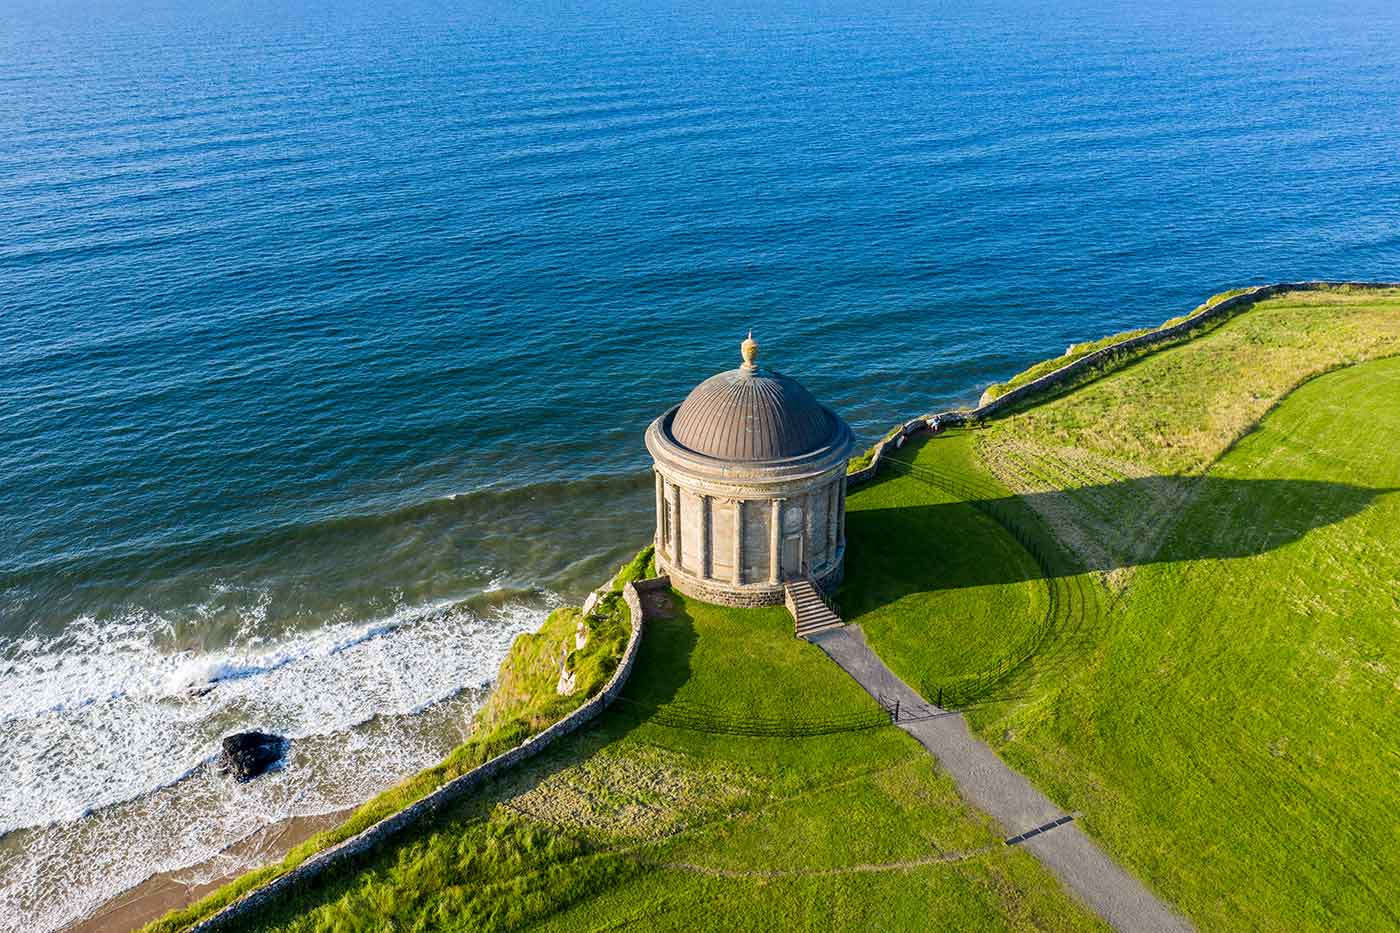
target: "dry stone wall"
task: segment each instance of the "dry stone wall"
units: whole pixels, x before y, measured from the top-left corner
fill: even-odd
[[[570,714],[512,749],[455,778],[415,803],[367,828],[355,836],[317,854],[288,873],[255,890],[191,929],[196,932],[235,929],[255,911],[284,893],[317,877],[331,867],[366,854],[404,830],[461,798],[519,762],[534,756],[558,740],[573,733],[603,712],[621,693],[633,669],[642,637],[645,619],[639,592],[670,588],[669,578],[662,576],[624,585],[622,595],[631,617],[631,632],[618,667],[601,690]]]
[[[1121,341],[1088,354],[1054,371],[1009,391],[996,399],[971,410],[948,411],[911,420],[905,423],[901,431],[879,443],[868,466],[848,474],[847,485],[854,486],[872,479],[878,472],[882,458],[898,446],[904,438],[935,426],[955,426],[978,422],[1006,412],[1034,397],[1047,394],[1074,382],[1097,369],[1106,367],[1125,356],[1146,348],[1179,340],[1199,330],[1228,319],[1260,301],[1285,293],[1347,287],[1362,289],[1400,288],[1400,282],[1314,282],[1276,283],[1254,287],[1238,295],[1224,300],[1204,311],[1174,325]]]

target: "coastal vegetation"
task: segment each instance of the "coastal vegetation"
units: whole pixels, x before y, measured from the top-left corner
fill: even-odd
[[[852,457],[848,463],[847,472],[854,473],[864,469],[870,465],[873,461],[877,450],[882,444],[901,433],[902,427],[898,426],[885,433],[880,439]]]
[[[1246,292],[1248,288],[1236,288],[1217,293],[1187,314],[1168,319],[1156,328],[1131,329],[1094,340],[1073,344],[1068,347],[1063,355],[1036,363],[1005,381],[991,384],[983,392],[978,405],[984,405],[1011,391],[1106,347],[1146,334],[1167,329],[1199,315],[1223,301]]]
[[[1120,342],[1152,332],[1155,328],[1139,328],[1116,333],[1096,340],[1071,344],[1061,356],[1041,361],[1016,374],[1004,382],[993,383],[987,386],[979,400],[979,405],[984,405],[1004,395],[1008,392],[1042,377],[1096,351]]]
[[[1340,289],[1291,293],[1261,302],[1227,323],[1170,350],[1152,353],[1074,392],[995,423],[994,442],[986,457],[998,475],[1019,476],[1013,464],[1004,462],[1017,443],[1114,462],[1130,473],[1163,475],[1199,473],[1262,418],[1268,410],[1304,380],[1336,368],[1400,353],[1400,293],[1393,289],[1381,292]]]
[[[1400,857],[1388,816],[1400,808],[1393,749],[1400,746],[1400,637],[1393,622],[1400,607],[1400,458],[1400,290],[1329,290],[1276,296],[1184,342],[1122,360],[1063,394],[978,427],[913,438],[848,498],[848,565],[839,608],[889,666],[928,698],[965,708],[970,727],[1078,821],[1112,856],[1203,929],[1371,929],[1398,922]],[[369,855],[268,906],[251,923],[260,930],[690,927],[922,928],[935,915],[967,928],[1083,929],[1101,926],[1026,851],[1002,844],[996,826],[964,802],[933,760],[816,647],[795,639],[783,609],[717,609],[674,594],[656,594],[638,662],[622,698],[591,726]],[[543,660],[578,617],[560,611],[542,641],[521,640],[482,719],[482,742],[510,741],[554,713],[553,673]],[[618,579],[650,573],[644,553]],[[196,915],[185,913],[157,927],[180,930]]]
[[[443,785],[517,745],[568,714],[601,689],[616,668],[626,644],[631,625],[630,613],[621,597],[622,587],[650,573],[651,549],[646,547],[631,561],[621,567],[586,618],[577,607],[561,607],[553,611],[538,631],[517,637],[502,664],[495,688],[475,716],[472,736],[438,764],[416,774],[362,804],[339,826],[317,834],[292,850],[279,862],[251,871],[192,904],[146,926],[147,933],[182,930],[210,916],[247,893],[296,868],[310,858],[417,802]],[[586,622],[589,635],[585,648],[568,651],[570,666],[575,675],[574,691],[564,696],[557,692],[562,647],[573,648],[579,620]]]
[[[853,473],[864,469],[870,465],[874,457],[876,445],[872,445],[852,457],[848,464],[848,473]]]
[[[671,594],[657,607],[623,697],[590,727],[407,834],[351,871],[336,870],[249,923],[256,930],[479,929],[533,927],[564,930],[634,925],[665,931],[720,921],[727,929],[920,927],[931,914],[958,918],[960,927],[1061,930],[1101,928],[1024,850],[1006,846],[988,819],[962,802],[934,761],[816,647],[793,638],[791,620],[783,609],[721,609]],[[746,735],[776,724],[791,735]]]

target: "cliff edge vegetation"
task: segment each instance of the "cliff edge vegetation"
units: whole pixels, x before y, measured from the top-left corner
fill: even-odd
[[[1105,347],[1146,334],[1167,329],[1199,315],[1225,300],[1247,292],[1248,288],[1235,288],[1213,295],[1188,314],[1171,318],[1155,328],[1143,328],[1128,330],[1094,340],[1071,344],[1061,356],[1041,361],[1016,374],[1006,381],[992,384],[985,389],[979,401],[979,406],[987,404],[1012,390],[1035,380]]]
[[[364,803],[337,827],[318,834],[292,850],[279,862],[248,872],[187,907],[171,913],[143,928],[143,933],[186,930],[247,894],[296,868],[310,858],[415,803],[442,786],[524,741],[567,715],[600,690],[619,665],[633,623],[620,591],[626,584],[654,574],[649,546],[619,569],[586,616],[578,607],[560,607],[551,613],[538,631],[517,636],[503,661],[491,694],[474,716],[472,736],[438,764],[408,778]],[[566,694],[558,693],[561,661],[565,662],[573,675],[573,690]],[[582,648],[577,647],[576,635],[580,621],[584,622],[588,639]]]

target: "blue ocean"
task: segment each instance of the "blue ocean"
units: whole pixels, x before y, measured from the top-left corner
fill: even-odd
[[[10,0],[0,7],[0,845],[0,930],[57,929],[157,871],[236,871],[229,845],[282,818],[349,808],[458,743],[513,637],[602,581],[652,534],[645,425],[705,376],[738,364],[738,342],[752,328],[766,364],[799,378],[869,440],[904,418],[975,401],[985,385],[1081,340],[1163,321],[1230,287],[1288,279],[1400,279],[1400,7],[1391,0],[959,2],[516,3],[424,0],[152,0]],[[287,766],[259,782],[234,786],[207,767],[222,734],[255,726],[294,737]]]

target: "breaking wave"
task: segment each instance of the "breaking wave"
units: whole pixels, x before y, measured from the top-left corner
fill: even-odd
[[[157,873],[185,869],[214,859],[207,881],[250,866],[216,858],[242,839],[286,818],[330,813],[350,807],[439,759],[466,736],[471,718],[515,635],[537,628],[555,598],[514,597],[481,610],[459,600],[402,605],[380,619],[341,621],[275,638],[259,633],[267,601],[255,602],[227,646],[213,651],[170,649],[171,635],[199,606],[178,614],[135,611],[116,621],[76,620],[55,638],[0,639],[0,761],[0,896],[0,930],[52,930],[81,918],[103,902]],[[293,738],[285,767],[246,784],[235,783],[210,766],[223,735],[256,727]]]

